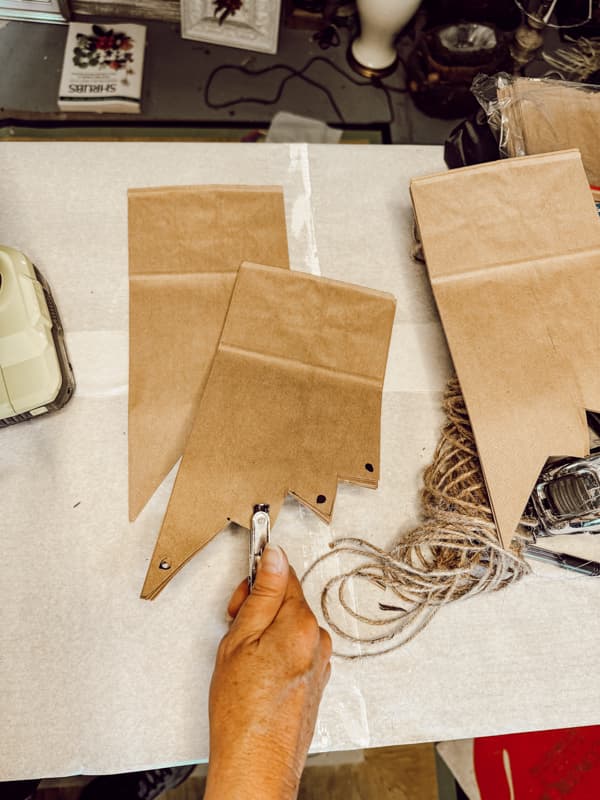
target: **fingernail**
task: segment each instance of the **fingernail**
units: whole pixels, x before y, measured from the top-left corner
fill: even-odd
[[[277,574],[282,574],[285,567],[285,558],[282,550],[278,545],[267,544],[261,557],[259,567],[266,572]]]

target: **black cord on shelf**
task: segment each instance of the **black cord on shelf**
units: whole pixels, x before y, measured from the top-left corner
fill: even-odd
[[[341,123],[345,125],[346,121],[330,89],[323,84],[305,74],[314,63],[321,62],[332,68],[348,81],[359,87],[370,87],[383,91],[386,98],[389,114],[388,125],[394,121],[395,116],[391,96],[392,92],[401,94],[408,92],[406,88],[389,86],[378,79],[366,80],[359,80],[342,69],[330,59],[323,56],[314,56],[307,61],[304,66],[298,69],[283,63],[277,63],[261,69],[254,69],[244,66],[229,64],[221,65],[211,71],[204,87],[204,102],[209,108],[217,110],[231,107],[244,103],[254,103],[267,106],[277,103],[281,98],[287,83],[293,79],[298,78],[323,92]],[[288,74],[283,77],[274,96],[270,98],[244,96],[231,100],[219,103],[212,102],[209,96],[212,83],[219,73],[227,70],[240,72],[251,77],[258,77],[279,70],[284,70]]]

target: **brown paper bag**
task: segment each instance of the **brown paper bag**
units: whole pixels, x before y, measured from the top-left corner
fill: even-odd
[[[600,91],[591,91],[580,84],[525,78],[516,78],[505,86],[498,87],[498,99],[502,112],[503,136],[509,155],[531,155],[576,148],[580,150],[588,181],[592,186],[600,188],[600,149],[598,141],[600,126]]]
[[[535,482],[548,457],[588,455],[589,442],[584,409],[600,410],[600,225],[578,151],[511,159],[469,167],[412,181],[411,191],[433,290],[471,420],[494,515],[505,546],[509,544]]]
[[[289,267],[283,194],[279,187],[205,186],[129,190],[130,346],[129,411],[129,514],[133,521],[183,452],[201,393],[221,332],[239,265],[244,259],[257,260],[279,267]]]
[[[396,300],[390,295],[305,274],[245,262],[240,268],[218,349],[198,409],[172,495],[141,595],[152,600],[184,563],[231,521],[249,528],[254,504],[268,503],[274,522],[288,491],[326,521],[330,520],[339,479],[375,489],[379,475],[380,419],[382,389]]]

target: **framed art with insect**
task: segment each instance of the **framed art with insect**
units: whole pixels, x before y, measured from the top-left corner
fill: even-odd
[[[281,4],[281,0],[181,0],[181,26],[183,38],[190,39],[267,53],[276,53],[277,49]]]

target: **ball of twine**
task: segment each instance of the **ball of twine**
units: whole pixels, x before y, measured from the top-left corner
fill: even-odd
[[[431,464],[424,473],[421,500],[424,521],[387,552],[360,538],[338,538],[329,545],[331,549],[312,564],[303,577],[303,583],[317,566],[332,557],[360,559],[358,565],[329,579],[321,591],[321,607],[324,619],[333,632],[354,646],[351,652],[335,652],[339,657],[350,659],[378,655],[403,647],[425,628],[440,609],[454,601],[503,588],[517,581],[530,571],[517,542],[510,551],[502,547],[494,521],[467,411],[458,381],[455,377],[448,384],[444,399],[445,423]],[[380,603],[377,616],[356,611],[352,601],[363,581],[384,591],[393,602]],[[359,633],[357,622],[368,628],[382,628],[380,632]]]

